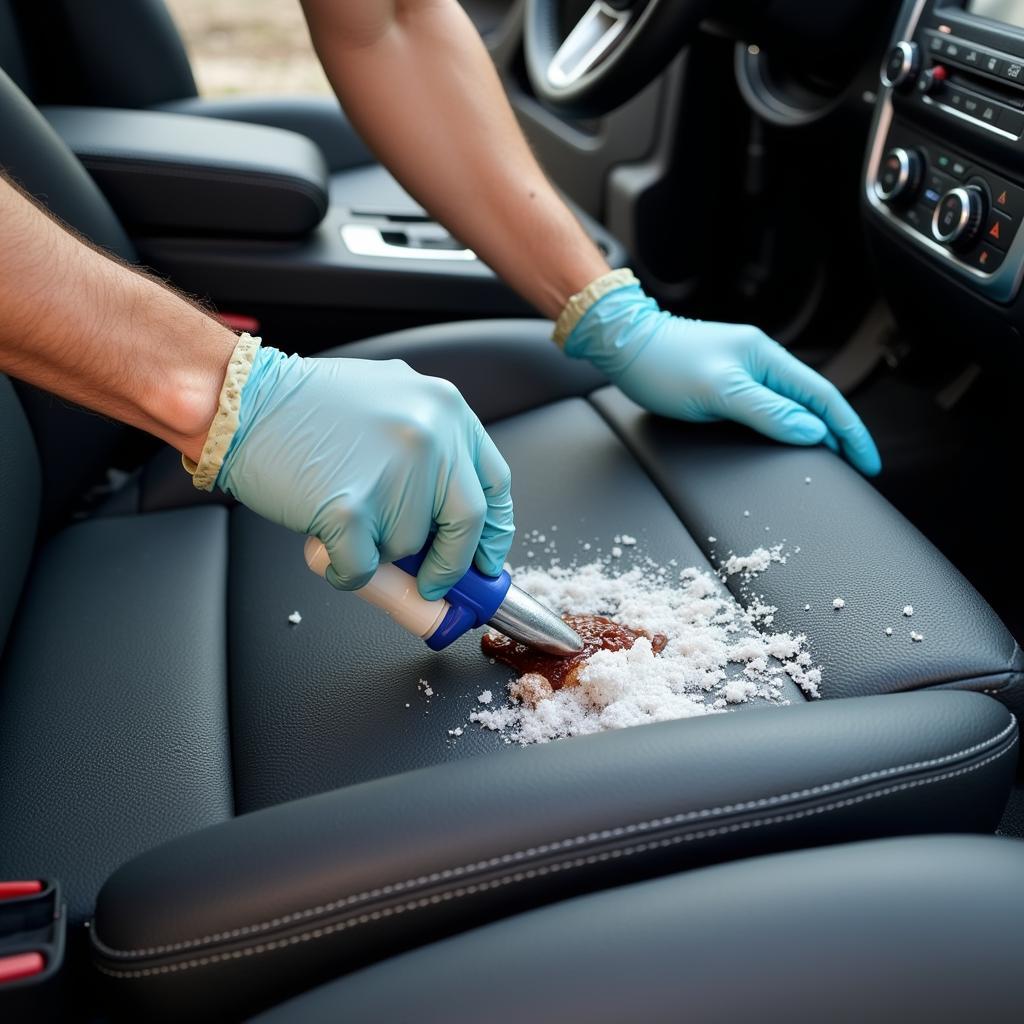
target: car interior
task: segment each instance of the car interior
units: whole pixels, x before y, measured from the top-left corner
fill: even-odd
[[[119,260],[147,268],[236,326],[303,355],[396,359],[456,383],[511,465],[519,537],[557,525],[561,542],[639,532],[650,559],[715,571],[714,550],[751,551],[770,534],[798,544],[799,558],[756,582],[779,627],[805,633],[823,672],[820,700],[786,680],[787,707],[740,703],[727,712],[521,747],[484,728],[448,735],[496,676],[472,634],[437,654],[364,603],[334,591],[306,569],[302,539],[220,494],[196,491],[173,449],[14,380],[0,382],[0,1021],[557,1021],[799,1019],[1019,1020],[1022,995],[1014,974],[1024,931],[1024,794],[1016,720],[1024,706],[1024,601],[1018,581],[1016,473],[1024,250],[1024,0],[594,0],[462,0],[484,38],[524,132],[549,175],[613,267],[631,267],[663,308],[688,317],[756,324],[838,385],[879,442],[884,472],[869,482],[827,448],[782,447],[736,425],[679,423],[652,416],[550,342],[551,327],[416,203],[366,148],[332,97],[199,96],[181,34],[163,0],[0,0],[0,169],[68,226]],[[924,639],[886,635],[889,611],[907,606]],[[745,605],[752,593],[729,576],[731,598]]]

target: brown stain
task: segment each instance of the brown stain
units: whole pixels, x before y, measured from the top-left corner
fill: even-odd
[[[534,674],[546,677],[553,690],[578,684],[580,670],[587,660],[600,650],[618,651],[631,648],[640,636],[649,638],[655,654],[661,653],[667,643],[667,637],[622,625],[602,616],[590,615],[564,615],[563,619],[583,640],[584,646],[581,652],[565,657],[547,654],[498,634],[485,633],[480,641],[483,653],[513,667],[521,675]]]

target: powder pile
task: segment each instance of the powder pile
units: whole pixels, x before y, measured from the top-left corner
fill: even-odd
[[[507,705],[473,711],[469,720],[502,733],[507,741],[527,744],[646,723],[715,713],[755,699],[775,704],[787,703],[782,684],[787,675],[810,696],[818,697],[822,671],[813,665],[805,636],[757,628],[770,621],[775,609],[762,604],[747,610],[738,605],[712,573],[692,568],[681,570],[675,581],[643,564],[618,573],[607,561],[576,567],[530,567],[515,571],[516,584],[560,614],[604,615],[624,625],[669,638],[662,654],[655,654],[647,637],[640,637],[629,650],[597,652],[580,672],[578,685],[551,693],[527,676],[512,682]],[[783,559],[769,550],[766,565]],[[749,564],[760,566],[764,557],[759,555]]]
[[[769,548],[759,547],[746,556],[731,555],[721,564],[721,572],[728,576],[740,574],[744,580],[751,580],[761,573],[768,569],[773,562],[785,564],[787,558],[782,552],[782,544],[778,544]]]

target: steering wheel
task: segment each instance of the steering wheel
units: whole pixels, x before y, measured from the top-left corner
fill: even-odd
[[[553,108],[575,116],[599,116],[622,104],[653,80],[677,53],[712,7],[712,0],[594,0],[563,41],[559,30],[571,0],[526,0],[524,35],[526,66],[530,80],[538,96]]]

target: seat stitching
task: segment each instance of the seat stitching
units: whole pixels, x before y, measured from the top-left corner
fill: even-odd
[[[144,157],[121,157],[114,155],[97,154],[81,156],[82,162],[91,169],[102,171],[116,170],[131,174],[149,174],[154,168],[170,177],[179,177],[190,181],[203,183],[214,180],[218,183],[246,185],[269,188],[273,185],[292,190],[314,200],[318,206],[324,207],[324,190],[318,184],[302,178],[299,173],[270,172],[257,168],[197,167],[170,164],[158,159],[148,159]]]
[[[552,842],[379,887],[310,908],[289,913],[267,921],[201,937],[147,948],[122,950],[106,946],[92,930],[93,943],[106,955],[112,957],[144,957],[176,952],[204,944],[234,939],[283,926],[308,917],[326,913],[367,900],[400,892],[411,887],[435,883],[446,879],[575,846],[617,838],[622,836],[686,823],[697,818],[749,811],[787,801],[822,795],[843,787],[884,778],[899,773],[937,767],[997,743],[1016,730],[1016,718],[1011,713],[1009,725],[991,738],[951,754],[858,775],[842,780],[788,793],[740,803],[683,812],[663,818],[606,829]]]
[[[973,765],[926,778],[911,780],[883,789],[812,808],[767,818],[655,840],[616,850],[605,851],[515,873],[410,901],[393,907],[387,907],[344,921],[240,949],[211,954],[180,963],[133,969],[109,968],[95,964],[100,973],[116,978],[131,979],[178,972],[227,960],[236,960],[317,939],[364,924],[503,886],[541,877],[567,869],[580,868],[648,851],[662,849],[688,842],[800,819],[851,806],[873,799],[971,773],[1004,756],[1016,746],[1016,739],[1004,749]]]

